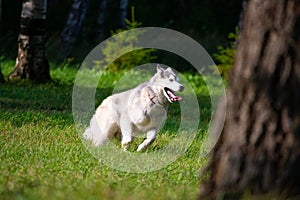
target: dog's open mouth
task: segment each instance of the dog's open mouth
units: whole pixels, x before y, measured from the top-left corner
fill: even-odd
[[[176,102],[177,101],[181,101],[182,99],[182,97],[178,96],[176,96],[174,92],[170,89],[166,87],[164,89],[164,93],[170,103]]]

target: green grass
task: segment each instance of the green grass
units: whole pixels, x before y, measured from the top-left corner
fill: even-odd
[[[6,83],[0,86],[0,172],[0,199],[137,199],[195,199],[198,193],[199,181],[199,172],[205,163],[205,159],[199,156],[202,150],[200,145],[204,142],[202,138],[206,134],[210,117],[210,99],[206,96],[198,96],[200,106],[201,116],[198,133],[186,153],[173,163],[158,171],[143,173],[128,173],[115,170],[101,163],[88,152],[75,129],[72,114],[72,84],[76,74],[76,70],[66,67],[52,68],[51,73],[54,82],[42,85],[38,85],[25,81],[17,83]],[[180,115],[179,106],[172,105],[169,111],[169,117],[166,124],[154,143],[150,147],[148,151],[154,151],[163,146],[174,136],[173,132],[178,126]],[[111,94],[112,88],[104,85],[96,91],[103,98]],[[4,61],[2,65],[2,70],[6,78],[11,70],[12,61]],[[113,82],[114,77],[111,73],[103,78],[108,82]],[[188,75],[188,80],[199,80],[193,75]],[[137,141],[130,150],[134,151]],[[199,83],[195,83],[200,91]]]

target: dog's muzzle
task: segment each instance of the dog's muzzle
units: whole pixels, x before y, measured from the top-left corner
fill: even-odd
[[[164,89],[164,93],[169,102],[172,103],[177,101],[181,101],[182,99],[182,97],[180,96],[176,96],[174,92],[175,91],[173,91],[170,89],[166,87]],[[180,91],[183,91],[184,89],[184,88],[182,85],[180,88]]]

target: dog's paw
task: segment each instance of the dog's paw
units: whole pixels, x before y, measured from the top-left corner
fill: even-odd
[[[137,152],[140,152],[144,150],[145,149],[147,148],[142,144],[140,144],[137,149]]]
[[[122,148],[125,152],[126,151],[128,150],[128,146],[130,145],[126,144],[122,144]]]

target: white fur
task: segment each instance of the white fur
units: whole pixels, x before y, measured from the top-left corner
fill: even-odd
[[[141,84],[135,88],[124,92],[115,94],[106,98],[97,109],[90,122],[90,126],[84,131],[84,138],[91,141],[96,146],[102,145],[109,139],[111,139],[115,136],[121,138],[121,143],[124,150],[127,150],[129,144],[133,141],[135,133],[146,133],[146,138],[138,147],[137,152],[146,149],[155,139],[158,131],[166,117],[168,105],[172,102],[165,92],[164,88],[168,88],[174,92],[177,91],[183,91],[184,87],[178,82],[178,79],[174,72],[169,68],[165,70],[159,66],[157,68],[157,73],[147,82]]]

